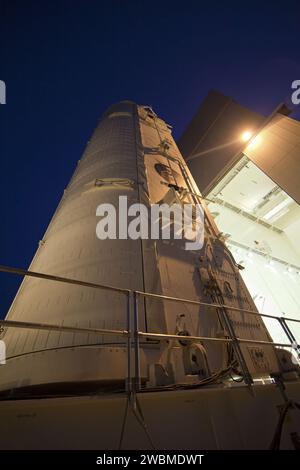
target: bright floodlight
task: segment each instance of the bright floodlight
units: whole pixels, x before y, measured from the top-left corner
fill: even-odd
[[[247,131],[243,132],[243,133],[241,137],[244,142],[246,142],[250,140],[252,136],[252,133],[250,131]]]

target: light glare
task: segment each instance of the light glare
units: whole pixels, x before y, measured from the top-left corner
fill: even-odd
[[[250,140],[252,136],[252,133],[250,131],[247,131],[243,132],[243,133],[241,137],[244,142],[246,142]]]

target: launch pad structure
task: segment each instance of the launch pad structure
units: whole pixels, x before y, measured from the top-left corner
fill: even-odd
[[[300,320],[264,314],[258,311],[239,273],[240,267],[226,246],[187,167],[171,135],[171,128],[148,107],[125,101],[111,107],[100,120],[28,270],[0,265],[0,271],[23,276],[24,280],[5,320],[0,321],[3,330],[0,338],[7,346],[7,361],[0,369],[0,409],[2,436],[0,447],[6,449],[233,449],[300,448],[300,418],[299,407],[300,387],[298,359],[299,347],[290,325]],[[116,205],[119,197],[125,194],[131,204],[142,203],[149,207],[155,203],[200,204],[204,211],[204,245],[199,251],[185,251],[183,240],[121,239],[99,241],[96,236],[96,209],[100,203]],[[284,330],[286,342],[273,342],[264,322],[264,317],[274,321]]]

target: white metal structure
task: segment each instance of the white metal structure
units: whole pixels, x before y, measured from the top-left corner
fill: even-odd
[[[275,346],[292,348],[293,338],[284,319],[276,318],[285,332],[284,344],[273,343],[240,275],[238,266],[228,250],[172,137],[169,126],[149,108],[126,101],[113,106],[103,116],[91,138],[28,271],[2,266],[0,270],[26,276],[5,320],[0,322],[4,329],[1,336],[7,346],[7,363],[0,366],[0,420],[2,449],[146,449],[240,449],[277,447],[292,448],[297,445],[299,422],[296,403],[299,393],[298,366],[292,364],[289,352]],[[205,241],[201,250],[186,251],[184,240],[98,239],[96,233],[98,204],[109,203],[118,207],[119,195],[128,196],[128,204],[142,202],[148,207],[157,202],[201,204],[205,212]],[[288,412],[290,418],[281,437],[282,428],[276,427],[279,415],[281,423]],[[277,380],[290,379],[284,390],[270,376]]]
[[[73,335],[64,331],[63,327],[93,329],[126,330],[128,306],[124,290],[145,292],[188,299],[202,304],[185,304],[152,297],[139,297],[138,308],[139,330],[146,332],[219,338],[221,342],[204,341],[186,346],[185,341],[158,342],[145,337],[140,346],[140,374],[142,383],[156,386],[189,381],[196,382],[231,366],[236,373],[242,373],[249,384],[253,378],[279,373],[280,369],[274,346],[269,344],[270,337],[260,317],[246,312],[258,312],[239,274],[239,268],[223,242],[194,181],[171,135],[170,127],[148,107],[125,101],[110,107],[100,121],[91,138],[30,266],[30,271],[116,287],[121,290],[100,290],[64,283],[48,282],[42,279],[29,277],[25,278],[7,316],[7,320],[58,325],[63,328],[59,331],[6,328],[2,336],[7,345],[7,365],[0,370],[0,388],[6,390],[56,384],[95,383],[104,385],[125,382],[127,361],[126,339],[113,334],[100,336],[88,331]],[[118,207],[119,195],[128,196],[128,205],[139,201],[149,207],[154,203],[201,203],[205,211],[205,243],[200,251],[187,251],[183,240],[134,240],[126,239],[100,240],[96,238],[97,210],[98,204],[109,203]],[[223,305],[219,308],[209,307],[211,303]],[[251,344],[251,340],[264,342],[260,344]],[[236,337],[250,342],[237,342]],[[230,337],[231,345],[225,342]]]

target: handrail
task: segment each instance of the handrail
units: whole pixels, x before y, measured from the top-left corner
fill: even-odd
[[[140,390],[140,363],[139,354],[140,346],[139,339],[144,338],[162,340],[173,340],[193,342],[211,341],[227,343],[232,343],[239,353],[237,358],[242,370],[242,374],[247,385],[251,385],[253,382],[251,375],[248,370],[243,354],[239,346],[240,343],[256,344],[300,349],[300,347],[286,322],[291,321],[300,323],[298,319],[286,317],[279,317],[223,304],[210,303],[159,294],[149,293],[131,289],[120,288],[108,285],[92,283],[23,269],[0,265],[0,272],[4,272],[24,276],[34,277],[49,280],[92,288],[108,290],[121,293],[127,296],[127,330],[118,330],[102,328],[85,328],[42,323],[27,322],[8,320],[0,320],[0,326],[8,328],[12,327],[42,330],[79,333],[92,333],[98,335],[122,336],[127,338],[127,372],[126,385],[128,391],[136,391]],[[156,298],[165,300],[209,307],[218,309],[220,308],[274,319],[278,321],[290,343],[281,343],[270,341],[263,341],[236,337],[235,332],[228,327],[228,338],[222,338],[198,336],[193,336],[146,332],[139,330],[138,321],[138,296],[149,298]],[[131,352],[132,344],[133,346],[134,374],[132,377]],[[131,315],[133,311],[133,327],[131,329]],[[131,306],[131,301],[133,301],[133,310]]]
[[[166,300],[175,301],[191,304],[217,308],[225,308],[228,310],[236,311],[254,315],[259,316],[275,319],[282,318],[274,315],[265,314],[246,309],[242,309],[237,307],[231,306],[225,304],[207,303],[209,302],[196,301],[188,299],[184,299],[176,297],[144,292],[140,291],[136,291],[136,293],[142,296],[146,297],[161,298]],[[300,320],[292,318],[286,317],[282,317],[287,321],[291,321],[300,322]]]
[[[32,329],[52,331],[80,333],[91,333],[96,334],[103,335],[128,336],[129,332],[126,330],[117,330],[96,328],[85,328],[68,326],[64,326],[52,324],[28,322],[17,321],[7,320],[0,320],[0,326],[5,327],[10,327],[26,329]]]
[[[278,320],[280,317],[250,310],[231,306],[224,304],[218,304],[205,302],[158,294],[129,289],[115,287],[109,285],[92,283],[74,279],[40,273],[23,269],[0,265],[0,272],[4,272],[24,276],[34,277],[49,280],[71,284],[94,288],[101,289],[105,289],[123,293],[126,294],[134,293],[146,297],[159,298],[164,300],[175,301],[190,304],[218,308],[225,308],[229,310],[270,318]],[[285,317],[281,317],[286,321],[291,321],[300,323],[300,319]]]
[[[230,338],[224,338],[206,337],[192,336],[180,335],[164,334],[158,333],[138,332],[139,337],[151,338],[155,338],[164,340],[173,339],[180,341],[190,341],[194,342],[201,341],[207,341],[207,340],[219,342],[230,342],[234,341]],[[294,347],[289,343],[278,343],[266,341],[249,339],[245,338],[241,338],[237,337],[237,341],[244,343],[246,343],[276,346],[287,347]]]
[[[123,288],[120,288],[108,285],[102,284],[92,283],[84,281],[52,275],[27,270],[20,268],[11,267],[3,265],[0,265],[0,272],[4,272],[24,276],[34,277],[49,280],[65,283],[77,285],[99,289],[105,289],[123,293],[127,294],[131,292],[131,290]]]
[[[0,320],[0,326],[8,328],[33,329],[37,330],[56,331],[70,333],[92,333],[98,335],[123,336],[130,337],[130,332],[126,330],[118,330],[95,328],[88,328],[56,325],[52,324],[4,320]],[[230,338],[220,338],[201,336],[180,335],[161,333],[138,331],[137,335],[142,338],[167,340],[171,339],[181,341],[188,341],[192,342],[203,341],[211,341],[228,343],[234,341]],[[270,341],[263,341],[237,337],[238,342],[287,347],[293,347],[292,343],[277,343]]]

